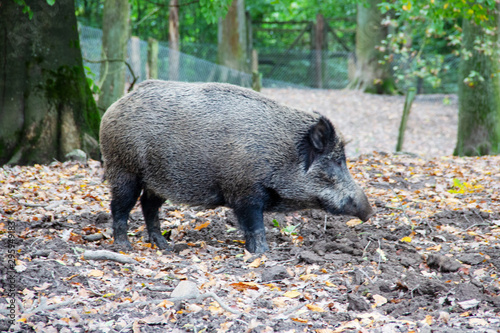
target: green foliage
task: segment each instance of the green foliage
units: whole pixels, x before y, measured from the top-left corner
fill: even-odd
[[[213,24],[217,23],[219,17],[224,17],[227,13],[230,5],[233,0],[199,0],[200,8],[201,13],[207,22]]]
[[[97,78],[96,74],[92,72],[92,71],[89,66],[84,66],[85,74],[87,82],[93,94],[99,94],[100,92],[100,88],[97,84]]]
[[[495,33],[495,28],[491,26],[492,15],[496,15],[496,2],[492,0],[434,0],[428,1],[397,0],[383,2],[379,5],[382,13],[386,15],[384,22],[391,32],[381,47],[381,51],[389,51],[384,61],[390,62],[395,59],[408,66],[394,67],[396,79],[402,82],[415,82],[419,80],[423,80],[435,88],[441,85],[441,76],[451,70],[445,62],[444,54],[462,55],[466,58],[470,56],[472,50],[462,50],[462,32],[461,25],[463,20],[470,20],[484,29],[486,34],[492,37]],[[476,41],[475,49],[485,54],[491,54],[495,49],[493,39],[489,40],[483,38]],[[479,73],[471,73],[465,83],[472,86],[481,79]]]
[[[296,230],[298,227],[298,225],[288,225],[285,227],[281,227],[279,223],[276,219],[273,219],[273,226],[279,229],[280,229],[281,233],[285,234],[286,235],[291,235],[295,236],[297,235],[297,231]]]
[[[30,7],[26,4],[25,0],[12,0],[18,5],[23,7],[23,13],[28,15],[29,19],[31,20],[33,16],[33,12]],[[55,0],[46,0],[47,4],[51,6],[55,4]]]

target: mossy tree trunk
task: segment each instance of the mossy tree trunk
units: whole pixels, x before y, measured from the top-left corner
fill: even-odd
[[[248,43],[247,38],[248,38],[246,21],[245,6],[245,0],[233,0],[229,8],[229,10],[225,18],[220,18],[218,26],[218,63],[229,68],[248,73],[250,70],[250,60],[248,56]]]
[[[125,78],[127,51],[127,44],[130,36],[129,29],[130,6],[128,0],[107,0],[104,2],[103,15],[103,29],[102,52],[103,60],[107,60],[102,63],[100,72],[102,83],[98,103],[99,110],[104,113],[109,106],[120,98],[124,94],[125,86]]]
[[[492,19],[486,22],[491,33],[486,34],[484,28],[474,23],[464,19],[463,24],[463,49],[460,70],[459,95],[459,119],[457,139],[457,143],[454,154],[461,156],[474,156],[494,154],[500,154],[500,66],[498,60],[499,53],[498,44],[498,16],[491,15]],[[476,40],[485,43],[489,41],[494,48],[489,55],[477,48]]]
[[[389,64],[384,61],[385,52],[381,49],[382,41],[387,37],[387,28],[381,25],[382,15],[377,5],[382,1],[379,0],[368,0],[358,4],[357,13],[356,44],[356,51],[355,49],[356,61],[354,79],[349,83],[349,88],[356,89],[372,93],[387,94],[393,94],[395,90],[394,80],[390,72]]]
[[[94,158],[98,158],[98,146],[97,141],[100,116],[86,79],[83,67],[73,0],[58,0],[52,7],[42,0],[26,0],[33,13],[32,19],[22,12],[23,7],[10,0],[3,1],[0,7],[0,165],[7,163],[18,164],[47,163],[56,159],[61,160],[70,151],[77,148],[83,149]]]

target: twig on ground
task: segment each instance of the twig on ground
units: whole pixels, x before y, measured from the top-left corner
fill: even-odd
[[[284,316],[289,316],[291,315],[309,303],[305,302],[304,302],[290,309],[285,312],[284,311]]]
[[[62,306],[66,306],[72,304],[76,304],[82,302],[79,300],[69,300],[60,303],[49,305],[47,306],[45,301],[41,303],[38,307],[32,310],[24,312],[26,314],[34,314],[40,312],[53,310],[57,308]]]
[[[94,251],[88,250],[83,253],[83,258],[86,260],[110,260],[126,264],[135,264],[138,262],[137,261],[130,257],[125,255],[105,250],[98,250]]]

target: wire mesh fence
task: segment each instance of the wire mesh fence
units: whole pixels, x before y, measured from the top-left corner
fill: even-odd
[[[349,84],[354,68],[355,61],[353,53],[338,51],[288,50],[276,48],[260,48],[259,53],[259,72],[263,75],[262,83],[263,87],[285,87],[343,89]],[[158,78],[164,80],[174,79],[179,81],[190,82],[225,82],[250,87],[252,83],[252,75],[216,64],[217,45],[207,44],[186,43],[181,45],[181,52],[170,49],[168,43],[160,42],[158,54]],[[400,57],[394,57],[390,64],[399,90],[404,92],[410,87],[417,87],[419,93],[457,93],[459,57],[451,56],[441,57],[438,66],[438,74],[434,76],[433,80],[421,79],[417,76],[407,74],[418,71],[416,60]],[[100,63],[96,62],[101,60],[102,30],[79,25],[80,41],[84,63],[94,75],[94,80],[99,82]],[[134,37],[129,40],[127,62],[131,67],[126,76],[127,83],[131,84],[137,77],[136,84],[147,79],[147,42]],[[178,68],[173,79],[169,68],[170,57],[178,57]],[[318,69],[318,52],[320,52],[321,68]],[[427,63],[434,61],[429,55]]]

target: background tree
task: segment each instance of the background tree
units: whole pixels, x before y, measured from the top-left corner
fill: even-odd
[[[244,72],[249,72],[250,61],[249,60],[247,47],[248,45],[247,37],[248,39],[245,8],[245,0],[233,0],[225,17],[219,18],[218,31],[218,63],[221,65]]]
[[[30,7],[29,15],[23,12],[23,8],[14,1],[2,1],[0,12],[0,165],[6,163],[47,163],[55,159],[62,159],[67,152],[80,147],[97,159],[98,153],[97,141],[100,116],[86,79],[83,67],[73,0],[58,0],[51,7],[48,3],[54,1],[26,0],[26,5]]]
[[[387,27],[382,24],[383,17],[379,8],[380,0],[367,0],[359,3],[357,9],[356,43],[355,60],[355,74],[349,86],[351,88],[374,93],[387,93],[391,94],[395,92],[394,81],[389,67],[387,63],[383,61],[385,53],[382,42],[387,36]]]
[[[461,60],[459,90],[459,121],[457,143],[454,154],[472,156],[496,154],[500,153],[500,75],[498,25],[498,12],[496,8],[492,8],[488,19],[479,24],[472,19],[463,19],[463,50]]]
[[[102,51],[101,76],[102,83],[99,96],[98,105],[101,112],[105,112],[109,106],[120,98],[124,94],[125,84],[125,76],[127,52],[127,45],[129,38],[129,21],[130,12],[128,0],[106,0],[104,4],[102,28],[103,27]]]

